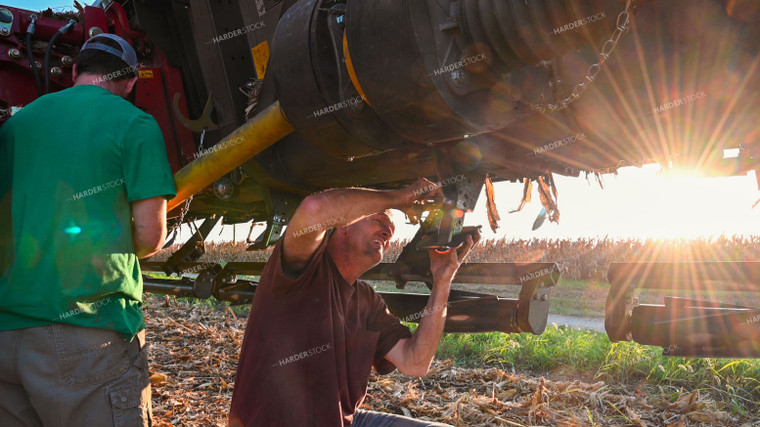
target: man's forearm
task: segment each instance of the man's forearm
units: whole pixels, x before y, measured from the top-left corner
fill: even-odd
[[[392,208],[400,207],[403,202],[403,193],[396,191],[381,191],[369,189],[358,189],[338,189],[330,190],[310,196],[303,201],[301,206],[289,224],[290,232],[296,237],[301,234],[327,230],[331,228],[340,227],[350,224],[370,215]]]
[[[441,191],[433,186],[427,179],[421,178],[413,184],[403,189],[386,191],[356,188],[330,190],[312,195],[304,199],[296,210],[288,224],[288,230],[282,241],[283,255],[283,263],[289,275],[297,277],[324,240],[327,230],[348,226],[356,222],[389,209],[401,210],[414,221],[419,214],[420,208],[428,202],[438,200],[442,197]],[[380,245],[387,245],[394,229],[389,217],[384,220],[378,218],[377,236],[370,238],[382,241]],[[365,271],[343,271],[348,275],[347,279],[355,279]]]
[[[431,272],[434,279],[434,284],[419,326],[411,338],[401,340],[387,353],[386,358],[407,375],[424,376],[428,371],[441,337],[447,315],[448,301],[450,286],[457,271],[473,246],[480,238],[478,228],[462,230],[468,233],[466,240],[458,247],[445,252],[429,251],[431,263]]]
[[[447,314],[449,291],[450,283],[436,283],[426,306],[422,314],[418,328],[406,344],[407,360],[409,364],[406,369],[410,375],[422,376],[426,374],[438,348],[443,331]]]
[[[132,226],[132,237],[134,250],[136,255],[138,259],[142,259],[147,258],[158,252],[158,249],[142,241],[136,229],[136,226],[133,221]]]

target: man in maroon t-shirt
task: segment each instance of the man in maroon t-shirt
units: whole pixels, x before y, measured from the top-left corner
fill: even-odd
[[[408,375],[424,376],[428,371],[442,334],[451,281],[466,255],[479,238],[477,232],[458,248],[442,253],[430,251],[430,264],[434,285],[419,326],[414,334],[389,312],[382,298],[367,284],[356,279],[381,261],[394,232],[389,209],[394,208],[416,216],[423,205],[442,198],[441,190],[425,178],[402,190],[380,191],[365,189],[335,189],[312,195],[303,200],[290,221],[286,235],[276,246],[263,272],[255,295],[242,346],[229,420],[229,426],[316,426],[320,427],[343,426],[442,426],[395,415],[358,410],[365,396],[372,365],[382,375],[397,369]]]

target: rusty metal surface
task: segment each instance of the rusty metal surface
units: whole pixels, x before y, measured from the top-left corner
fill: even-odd
[[[559,271],[556,265],[551,263],[531,264],[464,264],[457,275],[456,283],[489,283],[522,286],[518,300],[459,290],[452,290],[446,307],[427,307],[429,294],[380,292],[391,312],[403,321],[418,322],[432,311],[447,310],[446,332],[468,333],[498,331],[508,333],[527,332],[539,335],[545,330],[548,317],[551,289],[559,279]],[[191,263],[187,262],[173,265],[180,271],[198,273],[197,280],[186,277],[179,280],[144,277],[144,291],[185,297],[206,298],[212,295],[220,300],[240,304],[251,303],[257,283],[245,280],[230,280],[232,276],[241,275],[259,276],[266,264],[262,262],[229,262],[222,269],[217,263]],[[393,280],[389,273],[392,264],[380,264],[361,278],[367,280]],[[166,263],[154,262],[141,262],[142,271],[165,271]],[[419,280],[416,275],[409,280]]]
[[[527,312],[525,306],[520,307],[519,300],[487,295],[476,297],[455,297],[449,300],[448,306],[440,307],[426,308],[429,295],[385,292],[379,292],[388,306],[389,310],[403,321],[417,323],[432,311],[448,310],[444,331],[455,333],[470,333],[498,331],[508,333],[527,332],[539,335],[543,332],[548,314],[548,310],[531,312],[529,316],[545,319],[538,323],[538,328],[534,329],[528,324],[527,330],[518,324],[518,313]],[[144,278],[144,291],[154,293],[172,295],[183,297],[197,297],[195,280],[186,279],[180,280]],[[219,289],[216,295],[217,299],[237,304],[246,304],[252,301],[256,288],[256,283],[246,281],[232,286]]]

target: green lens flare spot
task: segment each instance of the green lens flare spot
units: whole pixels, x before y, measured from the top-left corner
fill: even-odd
[[[80,227],[76,226],[72,226],[64,229],[64,232],[67,234],[72,235],[76,235],[80,234],[82,230]]]

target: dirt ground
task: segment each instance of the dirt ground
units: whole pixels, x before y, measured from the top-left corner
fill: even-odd
[[[541,425],[564,426],[760,426],[760,422],[729,414],[726,409],[698,392],[674,391],[671,399],[661,399],[662,393],[654,393],[645,386],[627,388],[603,382],[590,383],[559,378],[546,379],[494,368],[468,369],[453,366],[451,361],[437,361],[429,374],[422,379],[407,377],[397,372],[384,376],[372,375],[364,408],[389,412],[461,426],[518,426]],[[189,306],[164,297],[148,297],[145,306],[153,389],[153,405],[154,425],[161,427],[176,426],[225,426],[233,388],[238,355],[246,321],[232,312],[200,304]]]

